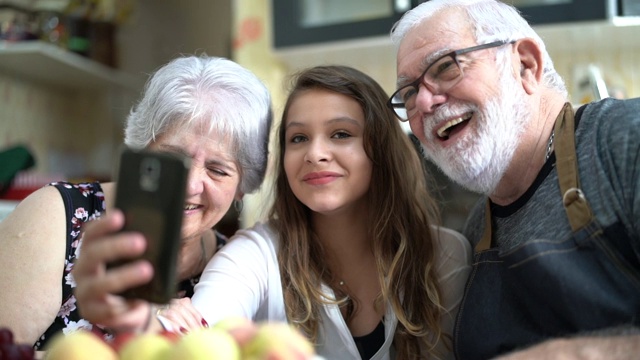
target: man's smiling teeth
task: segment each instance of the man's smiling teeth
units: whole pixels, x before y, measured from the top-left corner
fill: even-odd
[[[447,138],[450,132],[451,128],[471,118],[471,114],[469,114],[462,117],[450,120],[443,126],[437,130],[437,135],[442,138]]]
[[[191,204],[187,204],[184,206],[184,210],[192,210],[197,208],[199,206]]]

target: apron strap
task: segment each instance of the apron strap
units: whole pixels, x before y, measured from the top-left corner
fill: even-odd
[[[563,195],[563,204],[573,232],[575,232],[588,224],[594,218],[590,207],[584,194],[580,188],[579,181],[575,142],[575,120],[572,105],[566,102],[555,123],[554,128],[556,139],[555,149],[556,155],[556,167],[558,175],[560,190]],[[492,232],[492,218],[490,208],[491,201],[487,198],[487,203],[485,209],[485,226],[483,236],[475,248],[475,252],[477,253],[491,248]]]
[[[556,165],[561,193],[563,194],[563,204],[572,229],[575,232],[588,224],[593,218],[592,212],[585,196],[580,188],[575,142],[575,126],[573,109],[570,103],[566,103],[559,118],[556,122],[554,130],[558,139],[555,149],[557,162]]]
[[[492,219],[490,207],[491,202],[490,199],[487,199],[485,209],[485,224],[483,236],[480,241],[475,247],[475,252],[477,253],[481,251],[487,250],[491,247],[492,233]]]

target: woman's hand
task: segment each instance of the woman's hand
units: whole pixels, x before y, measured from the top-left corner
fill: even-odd
[[[124,216],[119,210],[114,209],[98,220],[87,223],[85,227],[79,254],[73,269],[72,274],[76,282],[75,294],[79,311],[83,318],[95,324],[99,324],[117,332],[132,331],[144,331],[148,328],[152,315],[151,304],[143,300],[131,300],[115,295],[123,291],[149,282],[153,275],[153,268],[149,262],[142,260],[135,261],[121,266],[107,269],[107,263],[133,258],[142,255],[146,247],[146,242],[142,234],[129,232],[118,232],[124,226]]]
[[[166,306],[160,306],[156,312],[157,317],[161,319],[162,325],[168,331],[186,333],[194,329],[203,327],[208,327],[207,323],[201,315],[193,306],[190,298],[173,299],[170,304]]]

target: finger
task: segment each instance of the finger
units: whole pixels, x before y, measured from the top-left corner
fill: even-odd
[[[129,304],[123,298],[106,295],[108,296],[96,297],[91,297],[82,302],[78,309],[83,318],[93,323],[99,323],[105,325],[110,325],[110,322],[115,315],[124,313],[129,310]],[[75,296],[77,298],[79,294]]]
[[[151,316],[151,304],[143,300],[129,300],[122,302],[118,301],[118,305],[111,305],[102,309],[104,311],[102,315],[103,319],[100,323],[102,325],[117,332],[130,331],[141,331],[145,329]]]
[[[138,257],[143,254],[146,248],[146,242],[142,234],[126,232],[103,236],[99,239],[92,239],[90,234],[86,234],[83,238],[82,243],[78,257],[75,262],[73,271],[81,277],[85,274],[91,274],[100,272],[105,268],[107,263]]]
[[[161,315],[168,319],[173,323],[177,325],[177,329],[183,332],[197,329],[202,327],[202,316],[192,306],[188,298],[172,300],[169,306],[161,311]]]
[[[105,271],[104,275],[100,276],[88,277],[78,284],[77,291],[81,297],[83,291],[96,297],[105,296],[108,294],[119,294],[126,290],[142,285],[146,284],[152,280],[154,271],[153,268],[149,262],[145,260],[141,260],[130,263],[109,269]]]
[[[102,265],[109,263],[119,262],[136,258],[142,255],[146,248],[146,241],[142,234],[130,232],[124,232],[104,237],[99,241],[95,241],[92,243],[81,245],[81,252],[79,259],[85,258],[85,260],[78,260],[84,263],[98,263]]]
[[[183,314],[186,327],[189,330],[200,328],[204,326],[203,320],[203,316],[199,312],[192,304],[190,298],[185,297],[183,298],[174,300],[175,303],[180,304],[180,308]]]
[[[124,225],[124,221],[125,221],[123,213],[119,209],[114,209],[96,220],[85,223],[82,228],[83,235],[89,239],[96,239],[106,235],[120,231]]]

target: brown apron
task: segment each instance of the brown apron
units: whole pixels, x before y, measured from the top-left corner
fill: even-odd
[[[491,247],[492,225],[489,200],[487,204],[484,236],[475,248],[473,269],[469,278],[454,330],[454,352],[458,359],[486,359],[551,338],[622,325],[639,325],[640,319],[640,266],[632,250],[629,237],[621,225],[613,225],[604,229],[598,224],[580,187],[575,146],[574,114],[571,105],[567,103],[555,123],[557,169],[563,204],[573,232],[569,238],[557,240],[538,239],[529,241],[503,254],[497,247]]]

